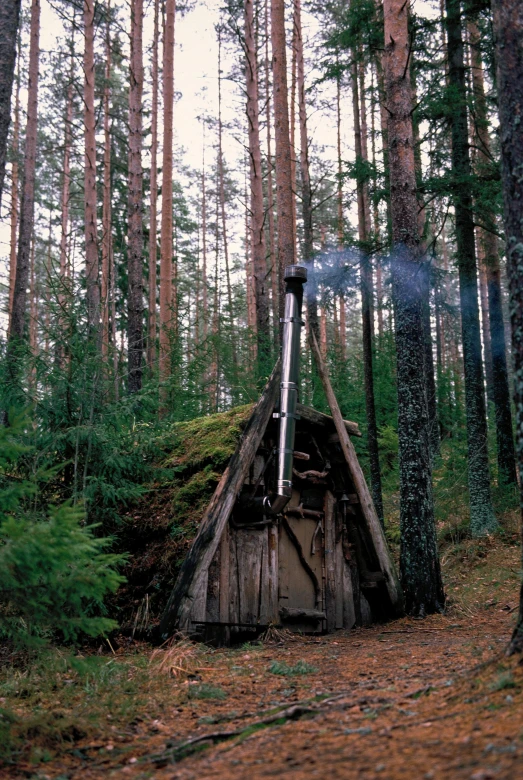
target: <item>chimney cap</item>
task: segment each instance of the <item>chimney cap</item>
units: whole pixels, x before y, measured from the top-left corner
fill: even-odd
[[[304,283],[307,281],[307,270],[305,267],[296,265],[290,265],[285,268],[284,273],[284,280],[287,281],[293,279],[295,279]]]

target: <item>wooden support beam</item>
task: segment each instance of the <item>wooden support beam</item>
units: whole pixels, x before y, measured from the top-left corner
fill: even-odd
[[[260,445],[279,393],[280,371],[280,361],[278,361],[268,382],[244,430],[236,450],[223,474],[203,517],[197,534],[191,547],[183,562],[179,575],[161,620],[159,631],[161,640],[165,640],[177,630],[185,630],[189,628],[193,604],[200,591],[201,583],[215,554],[239,492],[247,476],[250,467]]]
[[[344,423],[338,403],[332,387],[326,366],[322,356],[314,332],[310,329],[310,343],[323,387],[332,415],[343,453],[356,491],[359,497],[362,512],[378,558],[380,566],[386,577],[386,586],[394,614],[403,614],[403,595],[395,567],[390,554],[384,533],[375,510],[373,502],[354,448]]]
[[[317,425],[323,427],[334,425],[334,421],[332,417],[326,414],[324,414],[308,406],[298,403],[297,406],[297,414],[304,420],[314,425]],[[362,435],[356,422],[345,420],[342,421],[348,433],[353,436],[361,437]]]

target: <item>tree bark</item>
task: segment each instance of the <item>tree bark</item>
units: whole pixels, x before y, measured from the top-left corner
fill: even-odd
[[[270,73],[269,42],[270,35],[269,24],[269,0],[265,0],[265,121],[267,128],[267,220],[269,231],[269,266],[271,277],[271,295],[273,330],[274,336],[278,330],[278,318],[279,314],[278,295],[279,284],[278,279],[278,265],[276,255],[276,247],[274,223],[274,195],[272,173],[273,169],[272,158],[272,138],[271,129],[272,125],[271,106]]]
[[[133,394],[140,391],[142,384],[143,330],[143,281],[142,258],[143,251],[142,140],[143,50],[142,42],[143,32],[143,0],[131,0],[131,44],[130,67],[129,112],[129,169],[128,178],[129,184],[128,217],[128,321],[127,325],[128,355],[128,367],[127,388],[129,393]]]
[[[492,5],[496,56],[504,207],[504,221],[508,275],[509,281],[513,362],[515,380],[516,432],[517,454],[520,483],[521,508],[523,522],[523,222],[521,218],[521,205],[523,201],[523,136],[521,132],[523,121],[523,50],[521,43],[523,32],[523,6],[519,0],[493,0]],[[508,654],[523,652],[523,587],[522,583],[517,624],[508,649]]]
[[[481,313],[482,336],[484,351],[485,376],[487,393],[487,399],[493,403],[494,399],[492,361],[492,350],[491,345],[487,274],[483,238],[483,230],[480,228],[476,228],[476,240],[478,264],[479,286]]]
[[[289,125],[285,31],[285,9],[284,0],[271,0],[271,26],[274,112],[276,149],[275,160],[277,204],[278,252],[279,282],[279,315],[281,320],[284,315],[284,268],[295,263],[295,250],[293,228],[293,203]],[[282,323],[280,323],[280,341],[282,336]]]
[[[60,321],[65,328],[65,310],[68,267],[68,258],[70,219],[71,156],[72,148],[74,77],[74,24],[71,31],[72,38],[71,45],[69,79],[66,95],[63,166],[61,197],[61,222],[59,260],[59,295]],[[57,361],[60,366],[64,356],[65,342],[61,339],[57,349]]]
[[[103,184],[102,225],[102,241],[101,290],[102,322],[101,337],[102,359],[107,360],[109,345],[109,291],[110,287],[109,270],[112,239],[111,208],[111,145],[110,122],[110,90],[111,68],[110,11],[110,1],[107,7],[105,53],[105,79],[103,97],[104,135]]]
[[[203,129],[202,154],[202,174],[201,178],[202,184],[202,299],[203,309],[202,313],[203,325],[202,331],[204,344],[206,343],[208,335],[208,289],[207,266],[207,207],[206,184],[205,151],[205,123]]]
[[[17,40],[20,16],[21,0],[3,0],[0,4],[0,207],[1,207],[3,187],[4,183],[8,137],[11,114],[11,99],[15,68],[17,48]]]
[[[300,168],[302,204],[303,238],[302,255],[305,263],[313,263],[314,245],[312,195],[309,160],[307,120],[307,107],[305,95],[305,70],[301,13],[301,0],[294,0],[294,42],[296,57],[299,122],[300,130]],[[318,315],[317,292],[314,277],[308,283],[306,293],[306,300],[308,324],[318,340],[320,339]]]
[[[14,126],[13,131],[12,148],[13,160],[12,165],[10,231],[10,249],[9,282],[8,321],[11,319],[16,273],[17,239],[20,206],[19,201],[19,180],[20,128],[20,60],[18,60],[18,70],[15,97]]]
[[[467,101],[459,0],[446,0],[446,24],[448,40],[449,85],[452,91],[453,109],[451,119],[452,143],[452,163],[454,200],[460,293],[460,302],[465,383],[465,397],[468,451],[468,473],[471,532],[476,537],[493,532],[497,527],[491,496],[486,416],[482,362],[472,197],[470,187],[471,170],[467,120]]]
[[[373,291],[372,272],[369,255],[370,247],[370,216],[368,192],[366,194],[366,183],[358,176],[357,184],[358,226],[361,257],[360,266],[360,285],[362,305],[362,331],[365,398],[367,425],[367,437],[372,493],[376,512],[383,526],[384,519],[376,416],[373,371],[373,321],[372,304]],[[355,49],[352,53],[353,60],[351,64],[351,80],[353,100],[353,115],[356,161],[360,164],[367,161],[367,144],[363,142],[361,123],[357,57]],[[364,107],[363,100],[360,106]]]
[[[391,209],[393,245],[392,270],[396,336],[400,483],[400,514],[401,536],[400,569],[407,611],[419,615],[440,610],[445,601],[437,548],[431,476],[431,464],[424,376],[423,324],[420,273],[421,260],[412,122],[412,95],[408,71],[409,45],[407,5],[401,0],[384,0],[385,50],[384,63],[388,120],[388,139],[391,191]]]
[[[490,346],[492,365],[492,386],[495,409],[498,465],[500,482],[507,484],[516,484],[516,460],[513,435],[509,382],[506,355],[506,345],[502,306],[501,277],[497,236],[492,232],[481,228],[479,237],[482,245],[488,293],[490,337]],[[475,21],[471,19],[468,23],[470,40],[475,115],[474,124],[478,147],[477,160],[478,166],[489,163],[491,158],[491,149],[481,54],[479,46],[479,32]],[[483,218],[494,227],[496,222],[494,213],[487,213]]]
[[[149,235],[148,259],[149,263],[148,294],[148,327],[147,350],[147,363],[149,372],[153,372],[156,360],[156,310],[157,288],[157,219],[158,181],[157,160],[158,126],[158,61],[159,27],[159,0],[154,0],[153,44],[152,53],[152,95],[151,118],[151,161],[150,184]]]
[[[341,141],[341,80],[339,72],[336,81],[336,99],[337,153],[337,172],[338,176],[337,185],[337,227],[338,249],[342,250],[344,246],[344,229],[343,206],[342,154]],[[341,356],[342,360],[346,360],[346,309],[344,293],[339,294],[340,318],[340,342]],[[336,60],[338,65],[338,54]]]
[[[230,272],[230,266],[226,208],[225,199],[225,170],[223,148],[223,133],[221,87],[221,26],[218,30],[218,156],[217,163],[219,182],[218,186],[223,247],[225,264],[227,296],[230,332],[229,336],[230,341],[233,371],[233,383],[236,388],[238,381],[238,366],[236,341]]]
[[[92,336],[98,331],[100,315],[100,299],[97,212],[96,171],[96,126],[95,103],[94,22],[95,0],[84,0],[84,139],[85,143],[84,166],[84,214],[87,305],[88,328]]]
[[[174,91],[174,46],[175,0],[166,0],[166,10],[163,49],[163,102],[164,106],[163,127],[162,195],[162,207],[160,253],[160,343],[159,370],[160,382],[164,384],[169,380],[171,365],[170,357],[171,349],[172,319],[172,269],[173,247],[173,216],[172,212],[173,188],[172,180],[173,170],[173,113]]]
[[[34,204],[38,109],[39,45],[41,0],[32,0],[31,9],[27,115],[22,195],[20,215],[18,251],[16,265],[16,273],[9,334],[8,356],[15,361],[16,345],[24,338],[27,289],[29,281],[30,267],[30,252],[32,236],[34,228]],[[11,367],[15,373],[17,368],[12,363]]]

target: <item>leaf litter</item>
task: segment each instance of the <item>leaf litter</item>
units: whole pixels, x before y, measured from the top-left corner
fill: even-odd
[[[497,574],[501,565],[517,567],[517,550],[491,549],[496,577],[496,604],[492,606],[491,576],[484,562],[468,571],[465,582],[459,569],[447,571],[447,583],[465,583],[447,614],[431,616],[422,621],[409,619],[318,637],[296,636],[275,628],[262,642],[230,648],[214,649],[179,638],[158,649],[123,637],[112,643],[116,654],[95,659],[99,669],[84,676],[65,664],[38,678],[22,670],[0,679],[0,734],[11,740],[11,754],[2,754],[1,778],[153,778],[160,780],[291,778],[295,780],[362,778],[366,780],[488,780],[511,780],[523,776],[523,666],[517,657],[508,659],[503,655],[515,618],[511,608],[517,604],[517,580]]]

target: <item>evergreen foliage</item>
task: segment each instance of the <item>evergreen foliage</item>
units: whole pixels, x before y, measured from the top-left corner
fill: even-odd
[[[22,459],[31,455],[31,449],[20,442],[28,420],[21,416],[10,419],[10,427],[0,427],[0,637],[12,640],[15,644],[30,647],[40,646],[47,638],[57,635],[67,642],[78,640],[82,635],[95,636],[116,629],[117,623],[103,614],[104,597],[117,590],[123,579],[116,570],[125,560],[122,556],[106,551],[112,540],[95,536],[95,526],[86,526],[83,508],[66,503],[57,505],[45,502],[39,494],[40,485],[56,475],[56,470],[40,470],[31,478],[24,477]]]

